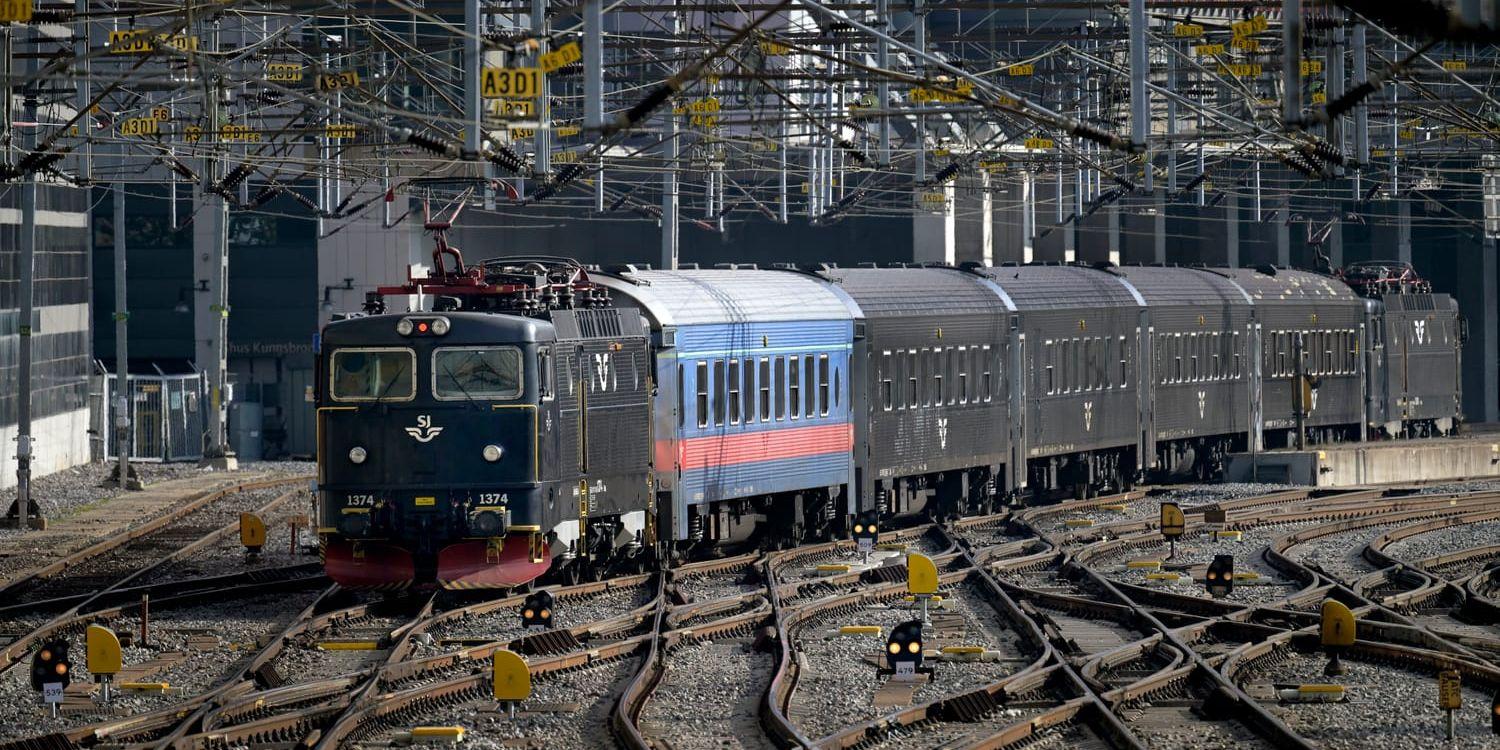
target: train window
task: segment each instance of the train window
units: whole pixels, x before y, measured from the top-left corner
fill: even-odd
[[[967,404],[970,398],[969,387],[969,365],[970,357],[968,347],[960,346],[957,350],[955,362],[955,398],[958,403]]]
[[[829,376],[829,359],[827,354],[820,354],[818,358],[819,370],[819,380],[818,391],[820,415],[826,416],[829,412],[829,389],[830,385]]]
[[[1126,337],[1120,336],[1118,339],[1118,351],[1119,365],[1120,387],[1124,388],[1129,387],[1127,349]]]
[[[729,360],[728,366],[727,389],[727,399],[729,419],[731,424],[739,424],[742,415],[741,396],[740,360]]]
[[[677,377],[677,407],[678,425],[679,429],[684,428],[686,419],[685,408],[685,366],[679,363]]]
[[[554,395],[553,371],[551,351],[551,347],[538,347],[538,364],[537,377],[539,400],[544,401],[549,401],[553,399]]]
[[[1171,341],[1171,357],[1170,382],[1179,383],[1183,381],[1183,371],[1182,348],[1181,334],[1174,334]]]
[[[404,348],[352,348],[334,350],[330,371],[330,391],[335,401],[407,401],[415,398],[415,352]],[[519,369],[519,354],[515,365]]]
[[[781,356],[776,356],[772,368],[773,372],[775,407],[775,419],[780,421],[785,419],[786,411],[785,372],[785,358]]]
[[[795,420],[799,418],[801,413],[800,387],[801,381],[801,359],[794,355],[788,358],[788,398],[790,406],[789,418]]]
[[[742,391],[743,421],[748,424],[754,422],[756,417],[756,391],[754,379],[754,372],[755,360],[747,357],[742,364]]]
[[[713,363],[711,390],[715,395],[713,407],[714,419],[714,424],[721,427],[724,423],[725,407],[727,395],[725,373],[725,361],[718,360]]]
[[[943,348],[935,348],[932,353],[933,393],[934,405],[943,406],[945,396],[944,385],[946,370],[947,350]]]
[[[833,369],[833,384],[832,395],[834,408],[837,408],[840,400],[841,384],[841,370],[835,366]]]
[[[1320,341],[1322,345],[1323,373],[1330,374],[1334,372],[1334,350],[1333,333],[1329,331],[1325,331],[1320,334]]]
[[[980,350],[980,358],[982,370],[981,395],[984,402],[991,402],[993,397],[993,375],[991,346],[983,345]]]
[[[804,360],[806,375],[806,387],[805,391],[806,395],[805,413],[808,418],[812,418],[816,415],[815,402],[817,384],[816,379],[817,375],[814,366],[814,359],[812,355],[805,355]]]
[[[1232,349],[1233,363],[1233,378],[1237,380],[1242,377],[1243,371],[1243,359],[1239,332],[1233,332],[1230,338],[1230,344]]]
[[[433,354],[433,395],[439,400],[466,400],[474,398],[508,399],[520,396],[522,389],[522,367],[520,350],[512,347],[437,348]]]
[[[759,361],[759,401],[760,417],[762,421],[769,421],[771,417],[771,359],[762,357]]]
[[[880,397],[883,411],[892,411],[894,407],[892,363],[892,354],[889,350],[882,352],[882,363],[879,375],[880,383]]]
[[[1275,349],[1275,360],[1272,375],[1278,377],[1284,376],[1288,371],[1287,363],[1288,357],[1288,342],[1286,332],[1276,332],[1273,334]]]
[[[1054,364],[1055,360],[1056,346],[1054,341],[1049,340],[1044,343],[1045,348],[1044,389],[1045,393],[1050,395],[1056,393],[1056,382]]]
[[[919,405],[918,390],[918,363],[916,350],[909,350],[906,354],[905,363],[905,369],[906,385],[904,403],[904,408],[915,408]]]

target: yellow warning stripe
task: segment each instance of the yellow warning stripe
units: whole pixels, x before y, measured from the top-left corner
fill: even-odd
[[[317,643],[317,647],[323,650],[376,650],[380,647],[377,641],[325,641]]]
[[[880,635],[882,631],[881,626],[871,625],[847,625],[840,628],[840,633],[844,635]]]

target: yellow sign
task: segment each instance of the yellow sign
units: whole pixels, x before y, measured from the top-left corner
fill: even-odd
[[[356,138],[357,134],[357,129],[355,125],[349,124],[335,123],[326,125],[324,132],[325,137],[335,140],[348,140]]]
[[[1008,162],[1004,161],[988,160],[981,160],[978,164],[979,169],[995,172],[1005,171],[1008,167]]]
[[[86,663],[88,671],[95,675],[114,675],[122,670],[122,649],[117,636],[111,629],[97,624],[89,625],[86,631]]]
[[[951,152],[949,149],[940,147],[933,150],[933,156],[940,158],[949,156]]]
[[[769,41],[762,41],[759,46],[761,51],[768,56],[784,56],[791,53],[791,48],[787,45]]]
[[[168,37],[154,35],[148,29],[137,29],[135,30],[110,31],[107,45],[111,54],[123,55],[130,54],[142,54],[155,51],[162,44],[180,51],[198,51],[200,41],[195,37],[176,36]]]
[[[1305,77],[1319,74],[1323,72],[1323,62],[1320,60],[1303,60],[1300,64],[1301,75]]]
[[[582,57],[581,48],[577,42],[570,42],[554,50],[539,56],[538,63],[542,70],[547,73],[553,72],[569,64],[580,61]]]
[[[1011,65],[1007,69],[1007,75],[1014,77],[1030,76],[1034,75],[1035,69],[1035,65],[1031,63],[1020,63]]]
[[[159,121],[166,121],[170,119],[171,115],[170,109],[167,107],[154,107],[150,110],[152,119]]]
[[[1326,93],[1322,92],[1316,92],[1311,95],[1311,104],[1325,104],[1327,101]]]
[[[266,64],[266,80],[274,82],[300,82],[303,78],[303,66],[299,63],[284,63],[272,62]]]
[[[1356,622],[1352,611],[1345,605],[1337,600],[1327,599],[1322,603],[1321,610],[1320,639],[1323,646],[1345,647],[1353,644],[1356,637]]]
[[[1453,711],[1462,708],[1462,675],[1458,670],[1446,669],[1438,672],[1438,700],[1440,709],[1446,711]]]
[[[160,120],[149,117],[131,118],[121,121],[119,131],[121,135],[132,136],[146,136],[159,134]]]
[[[1445,60],[1441,62],[1444,69],[1451,72],[1461,72],[1469,70],[1467,61],[1461,60]]]
[[[1185,531],[1185,516],[1177,503],[1169,502],[1162,502],[1160,509],[1160,530],[1164,537],[1171,539],[1182,536]]]
[[[917,553],[908,553],[907,558],[908,577],[907,586],[908,593],[915,595],[931,595],[936,593],[938,589],[938,573],[934,562],[930,557]]]
[[[1173,26],[1173,33],[1174,37],[1183,38],[1198,38],[1204,36],[1204,28],[1201,24],[1185,23],[1178,23]]]
[[[721,104],[719,99],[715,97],[708,97],[690,102],[687,108],[689,112],[695,114],[707,114],[716,113],[721,110]]]
[[[257,143],[261,142],[262,134],[246,125],[226,124],[221,128],[220,133],[221,140],[228,142]]]
[[[33,15],[33,0],[0,0],[0,21],[24,23],[30,21]]]
[[[751,151],[756,152],[770,153],[779,151],[781,145],[776,141],[766,138],[759,138],[751,142]]]
[[[1031,137],[1024,140],[1024,147],[1031,150],[1040,150],[1051,149],[1055,147],[1055,143],[1052,139],[1037,137]]]
[[[492,690],[494,701],[523,701],[529,699],[531,692],[531,683],[529,669],[520,655],[505,649],[499,649],[494,652],[492,670]]]
[[[1268,28],[1268,19],[1263,15],[1256,15],[1251,18],[1244,21],[1236,22],[1231,24],[1232,35],[1238,37],[1243,37],[1266,31]]]
[[[360,84],[360,77],[356,71],[334,71],[318,74],[315,80],[315,88],[320,91],[335,91],[347,88],[357,88]]]
[[[542,94],[542,69],[535,67],[508,68],[486,67],[483,71],[481,94],[483,98],[534,98]]]
[[[1000,106],[1005,106],[1014,107],[1018,105],[1018,100],[1012,97],[1001,95],[997,95],[994,99],[994,103]]]
[[[943,89],[923,87],[915,87],[908,93],[908,99],[913,102],[957,103],[967,100],[973,94],[973,86],[971,82],[965,80],[961,80]]]
[[[266,539],[266,530],[263,520],[258,516],[252,513],[241,513],[239,517],[239,528],[241,545],[255,550],[265,545]]]
[[[715,128],[719,126],[720,120],[717,115],[704,115],[694,114],[689,117],[689,124],[694,127],[709,129]]]
[[[1201,44],[1194,47],[1195,54],[1202,56],[1210,56],[1224,54],[1226,48],[1224,44]]]
[[[1260,50],[1260,44],[1258,40],[1248,37],[1233,37],[1229,45],[1233,48],[1251,52]]]
[[[1240,63],[1231,63],[1226,65],[1220,64],[1218,71],[1220,75],[1231,75],[1237,77],[1252,77],[1261,75],[1263,69],[1260,64]]]
[[[200,141],[202,137],[202,127],[194,125],[189,125],[184,128],[184,139],[189,143],[196,143]]]
[[[1399,129],[1398,134],[1399,138],[1407,140],[1415,140],[1417,137],[1417,131],[1414,129]]]
[[[555,164],[569,164],[579,162],[579,153],[575,151],[561,151],[555,152],[551,155],[551,161]]]

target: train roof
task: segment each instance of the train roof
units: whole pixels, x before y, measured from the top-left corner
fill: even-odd
[[[1195,305],[1219,303],[1249,305],[1250,299],[1247,293],[1222,271],[1199,268],[1152,266],[1131,266],[1116,269],[1117,273],[1129,281],[1141,294],[1150,305]]]
[[[1044,310],[1083,307],[1137,307],[1145,304],[1132,286],[1122,277],[1110,271],[1081,266],[1057,265],[1017,265],[977,268],[977,272],[996,282],[1014,302],[1017,310]]]
[[[837,268],[823,273],[849,293],[866,318],[899,317],[913,317],[962,313],[1003,313],[1008,307],[998,290],[984,278],[968,272],[951,269],[926,268]]]
[[[775,322],[821,320],[851,320],[860,316],[859,308],[848,296],[834,285],[813,275],[789,271],[712,269],[671,271],[639,270],[615,276],[594,273],[590,279],[610,288],[615,295],[629,297],[637,302],[657,326],[746,322]]]
[[[321,330],[321,341],[324,346],[403,345],[418,341],[441,344],[479,344],[499,342],[518,343],[550,339],[554,325],[548,321],[519,315],[481,312],[446,311],[442,312],[408,312],[355,317],[331,322]],[[396,332],[396,326],[403,317],[429,319],[437,317],[447,318],[452,325],[449,333],[440,337],[406,338]]]
[[[1352,302],[1359,299],[1351,288],[1336,278],[1306,271],[1278,268],[1231,268],[1219,270],[1228,275],[1250,295],[1254,304],[1295,303],[1346,301]]]

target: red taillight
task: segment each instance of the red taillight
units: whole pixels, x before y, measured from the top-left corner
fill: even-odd
[[[419,333],[426,333],[429,329],[429,324],[425,322],[421,322],[417,324],[417,329]]]

